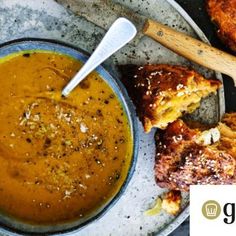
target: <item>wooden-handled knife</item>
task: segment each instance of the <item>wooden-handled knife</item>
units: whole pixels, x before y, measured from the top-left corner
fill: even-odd
[[[121,4],[115,3],[111,0],[55,0],[59,3],[70,9],[75,13],[86,18],[89,21],[107,30],[113,22],[119,17],[125,17],[131,21],[136,27],[139,33],[137,37],[140,37],[142,34],[150,37],[178,54],[203,66],[228,75],[233,78],[236,87],[236,57],[208,45],[199,40],[193,38],[177,31],[156,21],[149,19],[142,15],[136,13]]]

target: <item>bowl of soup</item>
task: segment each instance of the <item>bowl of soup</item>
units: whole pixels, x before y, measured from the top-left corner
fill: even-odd
[[[29,234],[44,234],[48,235],[75,231],[97,219],[110,209],[124,192],[133,174],[137,157],[138,143],[136,117],[129,98],[122,84],[101,66],[93,72],[66,98],[61,97],[61,92],[64,87],[77,72],[88,57],[84,52],[67,45],[52,41],[38,40],[19,40],[2,45],[0,49],[0,92],[1,96],[0,105],[0,219],[1,231],[7,233],[11,232]]]

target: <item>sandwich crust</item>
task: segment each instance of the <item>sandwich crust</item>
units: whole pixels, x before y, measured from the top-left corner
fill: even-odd
[[[218,129],[220,130],[221,136],[220,141],[218,145],[218,148],[226,151],[236,158],[236,112],[232,113],[229,113],[225,114],[222,120],[218,125]]]
[[[223,184],[236,184],[236,180],[235,176],[236,170],[236,164],[235,157],[230,153],[225,150],[221,150],[214,144],[205,146],[198,142],[201,131],[197,129],[191,129],[181,120],[177,120],[168,126],[166,130],[157,133],[156,138],[156,142],[157,148],[155,170],[156,181],[159,186],[175,190],[188,191],[190,186],[190,185]]]
[[[236,0],[207,0],[207,9],[212,21],[215,23],[218,28],[217,32],[220,39],[230,48],[235,52],[236,52]]]
[[[221,86],[221,82],[214,80],[206,80],[205,78],[195,71],[183,66],[175,66],[163,64],[157,65],[147,65],[139,67],[135,66],[130,67],[123,76],[123,80],[136,106],[139,117],[143,124],[145,132],[149,132],[153,126],[161,129],[165,129],[169,123],[173,122],[184,113],[190,113],[200,106],[201,98],[208,96],[211,92],[215,93],[217,89]]]

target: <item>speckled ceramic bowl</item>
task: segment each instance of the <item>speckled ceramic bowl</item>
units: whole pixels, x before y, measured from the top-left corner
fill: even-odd
[[[99,66],[96,70],[117,96],[127,116],[131,132],[133,143],[133,153],[130,166],[125,180],[123,184],[116,195],[107,202],[95,212],[91,215],[86,217],[87,218],[77,220],[70,223],[55,225],[43,226],[45,225],[31,225],[3,215],[0,215],[0,235],[41,235],[64,234],[68,235],[76,233],[78,230],[96,220],[105,214],[118,200],[124,192],[134,172],[137,159],[138,147],[138,130],[137,121],[133,107],[129,97],[128,96],[126,91],[120,81],[110,74],[103,66]],[[85,62],[88,58],[87,54],[81,50],[65,44],[50,40],[26,39],[11,41],[0,46],[0,59],[14,53],[25,51],[40,50],[64,54],[80,61]]]

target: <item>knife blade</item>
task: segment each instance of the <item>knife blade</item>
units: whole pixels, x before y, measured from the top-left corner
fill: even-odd
[[[116,3],[111,0],[54,0],[69,9],[73,12],[85,18],[89,21],[107,30],[115,20],[120,17],[124,17],[130,20],[136,27],[139,33],[136,40],[138,40],[144,35],[148,36],[155,40],[176,53],[184,57],[210,69],[226,74],[233,78],[236,87],[236,57],[224,52],[198,40],[177,31],[171,28],[137,13],[119,3]]]

